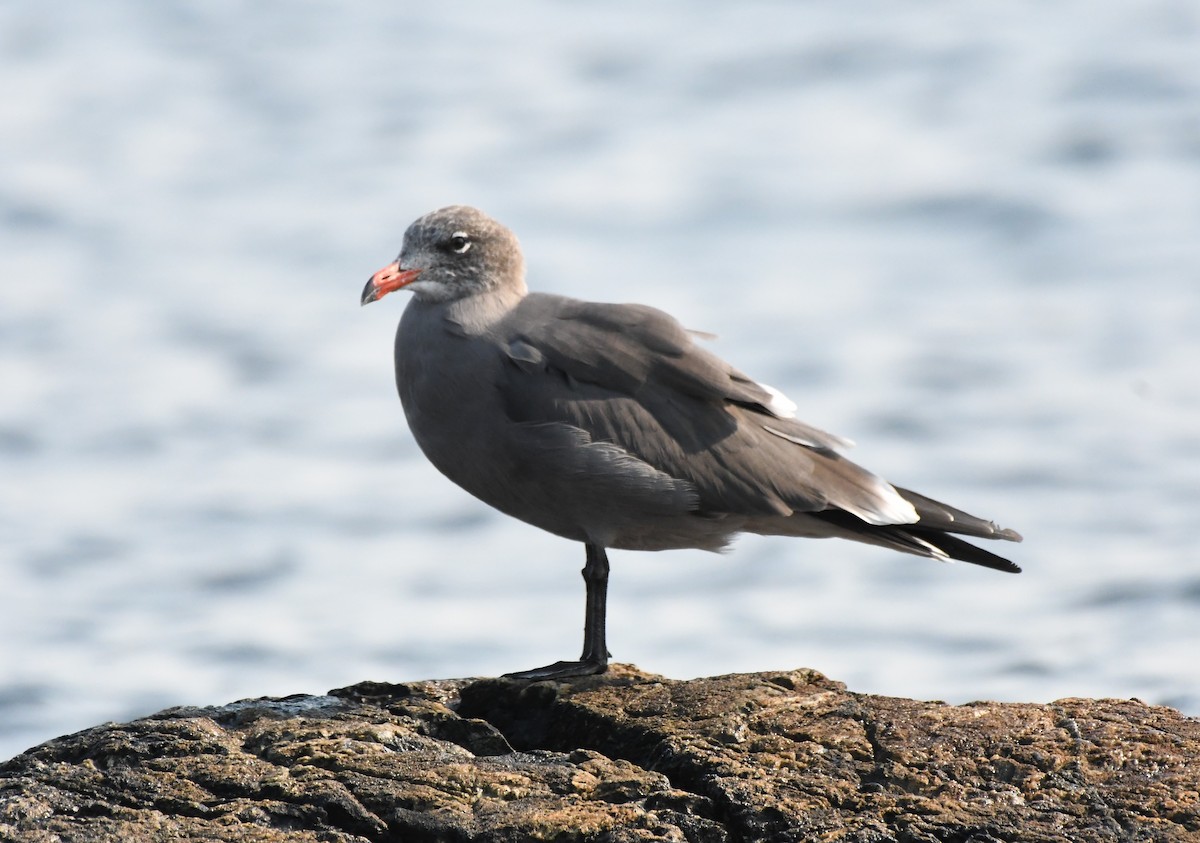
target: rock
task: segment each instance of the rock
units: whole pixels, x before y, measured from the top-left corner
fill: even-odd
[[[42,744],[0,766],[0,840],[39,841],[531,841],[871,841],[1200,841],[1200,721],[1136,701],[1069,699],[1047,705],[976,703],[959,706],[857,694],[809,670],[674,681],[617,665],[607,675],[558,683],[526,683],[503,679],[361,684],[322,695],[250,700],[214,708],[174,708],[128,724],[107,724]]]

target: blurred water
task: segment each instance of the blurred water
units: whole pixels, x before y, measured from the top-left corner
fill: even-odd
[[[582,548],[493,514],[442,479],[415,450],[393,391],[389,348],[402,297],[360,311],[356,299],[367,274],[391,259],[411,218],[449,202],[476,203],[521,233],[536,288],[597,299],[653,303],[720,337],[716,350],[798,401],[804,419],[859,441],[854,457],[888,477],[1023,531],[1018,578],[845,544],[744,538],[729,555],[614,553],[609,642],[617,658],[675,677],[811,665],[864,691],[928,698],[1045,701],[1068,695],[1134,696],[1200,713],[1200,566],[1194,525],[1200,498],[1200,17],[1194,3],[745,3],[420,5],[17,1],[0,6],[0,733],[0,759],[63,732],[176,704],[326,689],[356,681],[495,674],[574,655],[580,643]]]

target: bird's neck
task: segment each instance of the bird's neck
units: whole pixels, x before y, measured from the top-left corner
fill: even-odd
[[[446,306],[445,319],[457,326],[462,333],[469,335],[475,335],[486,332],[490,327],[503,318],[527,295],[528,290],[523,281],[518,285],[510,285],[457,300]]]

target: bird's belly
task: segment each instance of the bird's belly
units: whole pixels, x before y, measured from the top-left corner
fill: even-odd
[[[428,427],[429,420],[410,413],[410,427],[424,454],[442,474],[483,502],[504,513],[563,538],[614,548],[648,550],[686,548],[721,549],[740,528],[741,518],[711,519],[696,514],[697,497],[688,484],[670,477],[637,460],[611,444],[582,441],[583,432],[564,425],[523,426],[509,422],[497,426],[494,415],[486,428],[460,430],[463,435],[448,439],[442,429]]]

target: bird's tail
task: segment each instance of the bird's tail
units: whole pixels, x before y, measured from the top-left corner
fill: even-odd
[[[873,525],[845,511],[831,509],[809,515],[837,528],[846,538],[884,546],[903,552],[944,560],[954,559],[1004,572],[1019,573],[1022,569],[1011,561],[960,539],[957,535],[1019,542],[1023,538],[1015,531],[998,527],[993,523],[906,489],[896,487],[901,496],[912,503],[920,519],[913,524]]]

